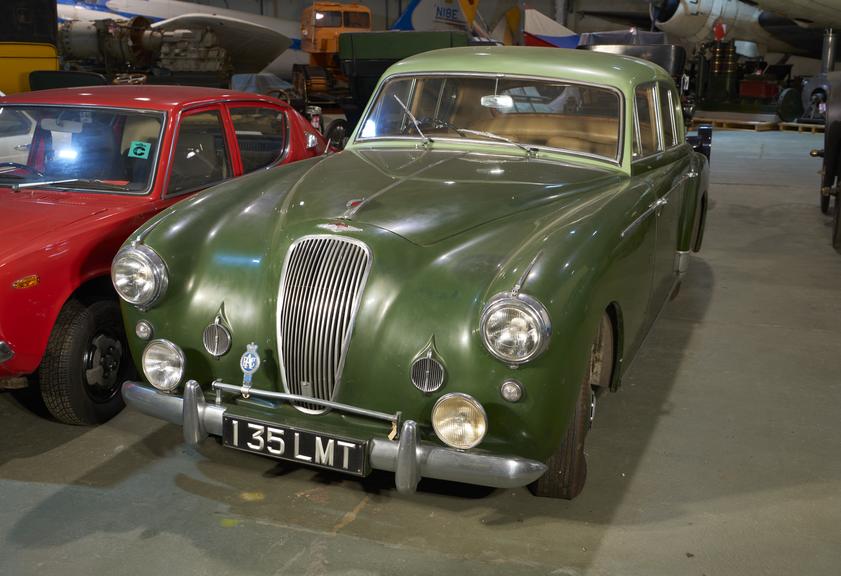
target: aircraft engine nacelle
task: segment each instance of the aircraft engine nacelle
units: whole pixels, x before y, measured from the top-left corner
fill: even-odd
[[[731,41],[736,40],[756,43],[760,48],[776,52],[798,52],[793,46],[782,41],[765,28],[768,14],[754,6],[738,0],[651,0],[650,5],[652,19],[657,27],[671,36],[690,44],[696,45],[714,40],[714,28],[719,21],[727,28],[724,40]]]

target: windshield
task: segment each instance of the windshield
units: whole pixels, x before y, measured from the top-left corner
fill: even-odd
[[[358,139],[389,138],[457,139],[488,140],[522,147],[555,149],[618,160],[621,148],[620,120],[621,116],[620,94],[612,89],[578,84],[561,80],[499,77],[430,75],[392,78],[384,83],[362,125]]]
[[[160,142],[164,114],[157,112],[132,111],[101,108],[22,106],[0,106],[0,185],[18,185],[22,187],[39,182],[50,182],[49,187],[74,190],[92,190],[125,193],[144,193],[149,189]]]

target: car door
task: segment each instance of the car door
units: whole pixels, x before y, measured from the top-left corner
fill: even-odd
[[[281,107],[259,102],[235,102],[226,104],[235,137],[235,156],[243,174],[278,164],[285,159],[289,150],[290,136],[289,120],[286,113]]]
[[[652,221],[656,229],[656,238],[651,263],[651,291],[646,314],[646,326],[651,324],[671,291],[675,277],[675,260],[682,200],[683,174],[685,170],[686,154],[680,150],[677,144],[678,133],[673,114],[669,109],[663,114],[661,100],[668,109],[670,100],[668,94],[662,101],[660,84],[653,82],[638,86],[635,90],[634,105],[635,127],[634,160],[632,164],[632,172],[634,176],[644,182],[651,193],[651,202],[642,217]]]
[[[191,109],[181,113],[173,146],[168,173],[168,182],[165,194],[168,198],[175,197],[194,192],[223,181],[236,175],[232,158],[232,149],[224,118],[223,108],[220,104]]]
[[[680,221],[682,213],[687,172],[689,168],[689,157],[682,143],[682,127],[675,113],[675,95],[665,83],[659,82],[638,86],[635,92],[635,102],[638,132],[644,151],[634,163],[634,171],[646,178],[655,198],[648,212],[656,223],[656,242],[652,268],[652,290],[648,316],[651,323],[672,291],[677,276],[676,259]]]

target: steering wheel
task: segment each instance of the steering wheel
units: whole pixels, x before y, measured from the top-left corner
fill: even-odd
[[[291,103],[291,97],[288,91],[280,88],[270,89],[265,95],[277,98],[287,103]]]
[[[460,128],[454,125],[449,122],[436,117],[436,118],[427,116],[420,119],[417,123],[422,127],[428,124],[434,129],[443,128],[447,128],[457,133],[460,137],[464,138],[466,136],[461,132]]]
[[[24,170],[29,173],[37,176],[42,178],[46,176],[44,173],[28,165],[15,162],[0,162],[0,167],[4,166],[8,166]]]

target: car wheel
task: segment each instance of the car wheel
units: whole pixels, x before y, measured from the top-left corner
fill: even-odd
[[[118,304],[110,300],[102,300],[86,306],[77,300],[69,300],[62,309],[52,332],[39,371],[41,394],[50,413],[61,422],[77,425],[92,425],[107,421],[119,412],[124,406],[120,391],[122,383],[134,375],[134,367],[129,353]]]
[[[841,195],[835,197],[833,216],[833,236],[832,240],[833,246],[838,252],[841,252]]]
[[[612,376],[614,350],[612,327],[609,317],[605,313],[600,324],[598,333],[591,347],[588,372],[582,380],[573,417],[558,448],[547,463],[547,472],[528,487],[535,496],[570,499],[577,496],[583,488],[587,472],[586,456],[584,450],[584,443],[595,416],[596,394],[597,390],[605,390],[609,387]]]

